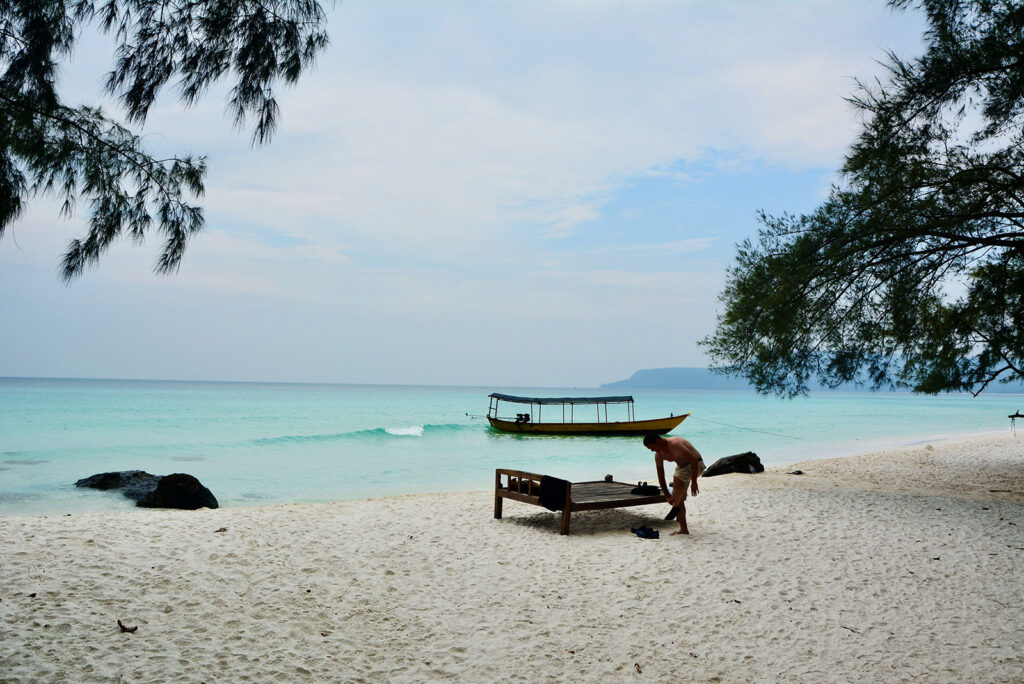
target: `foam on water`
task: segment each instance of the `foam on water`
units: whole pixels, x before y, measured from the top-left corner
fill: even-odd
[[[385,433],[396,436],[417,437],[422,437],[424,432],[424,426],[411,426],[403,428],[386,428]]]

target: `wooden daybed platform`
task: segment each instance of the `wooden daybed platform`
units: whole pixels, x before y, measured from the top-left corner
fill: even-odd
[[[560,532],[563,536],[569,533],[571,513],[580,511],[606,509],[665,503],[665,498],[662,494],[650,495],[635,495],[630,492],[636,485],[611,481],[587,481],[589,482],[566,483],[565,499],[561,506],[561,525]],[[517,470],[505,469],[496,469],[495,490],[494,517],[500,519],[502,515],[502,500],[506,498],[534,505],[540,505],[541,475]]]

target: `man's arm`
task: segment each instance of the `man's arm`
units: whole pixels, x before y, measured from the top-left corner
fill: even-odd
[[[690,464],[691,484],[690,482],[691,495],[696,496],[699,492],[697,478],[699,477],[698,466],[700,455],[691,445],[687,445],[687,447],[681,451]]]
[[[660,455],[656,455],[655,457],[657,473],[661,489],[669,502],[672,503],[672,498],[669,492],[664,471],[663,460]]]

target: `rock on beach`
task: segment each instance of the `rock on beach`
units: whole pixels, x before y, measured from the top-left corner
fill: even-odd
[[[171,508],[189,510],[196,510],[200,508],[218,508],[219,504],[212,492],[193,476],[188,474],[178,473],[163,476],[155,475],[139,470],[101,473],[76,481],[75,486],[102,490],[121,489],[123,496],[136,501],[136,506],[154,508]]]
[[[703,474],[703,477],[710,477],[723,474],[732,473],[762,473],[765,469],[757,455],[752,452],[746,452],[744,453],[721,458],[708,467]]]

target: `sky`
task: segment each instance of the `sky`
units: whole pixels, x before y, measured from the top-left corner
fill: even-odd
[[[207,154],[206,229],[191,242],[177,275],[154,275],[160,240],[117,242],[99,263],[67,287],[59,280],[60,259],[69,240],[84,234],[88,215],[84,203],[72,219],[61,218],[56,202],[40,197],[0,241],[0,376],[557,387],[588,387],[629,377],[636,369],[709,364],[699,340],[713,332],[725,275],[739,242],[757,237],[757,213],[809,212],[824,199],[858,130],[858,115],[846,100],[861,81],[882,75],[888,49],[906,58],[921,54],[924,21],[918,12],[893,12],[882,0],[620,0],[396,1],[346,0],[328,8],[331,47],[295,87],[280,90],[280,125],[270,145],[250,147],[250,131],[236,129],[224,105],[227,87],[215,88],[195,106],[183,109],[168,88],[142,128],[150,149],[160,154]],[[110,39],[86,34],[63,71],[62,90],[67,104],[99,104],[116,116],[117,106],[102,96],[102,78],[111,65]]]

